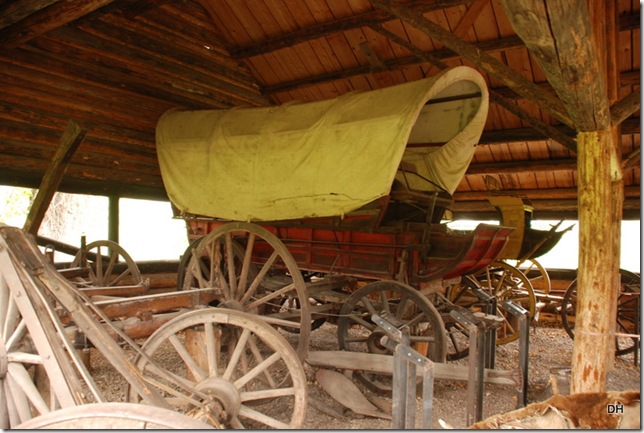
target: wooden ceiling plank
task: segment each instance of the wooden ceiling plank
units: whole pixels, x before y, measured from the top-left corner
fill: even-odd
[[[63,70],[73,68],[74,73],[85,79],[112,86],[117,89],[126,89],[134,93],[149,97],[157,97],[177,106],[185,106],[189,102],[192,108],[227,108],[230,103],[224,103],[215,98],[177,88],[170,88],[151,79],[142,78],[121,69],[107,66],[105,61],[98,63],[82,53],[60,44],[60,42],[43,38],[38,38],[37,42],[32,42],[34,46],[33,53],[41,58],[40,63],[46,62],[50,64],[57,63],[63,63],[67,66],[60,67],[56,70]],[[63,54],[73,50],[74,54]]]
[[[469,7],[467,11],[453,30],[452,33],[458,37],[463,38],[472,27],[484,8],[490,4],[490,0],[475,0]]]
[[[24,19],[0,31],[0,43],[7,48],[14,48],[54,29],[58,28],[76,20],[112,2],[114,0],[88,0],[84,1],[68,0],[62,0],[50,6],[28,16]]]
[[[600,68],[600,62],[595,44],[586,0],[568,0],[564,2],[544,0],[539,1],[527,0],[500,0],[503,7],[516,32],[524,41],[566,107],[572,122],[568,124],[579,131],[594,131],[606,129],[610,124],[608,100],[606,96],[605,76]]]
[[[155,86],[157,90],[174,96],[183,93],[181,100],[201,99],[200,107],[215,107],[219,102],[221,107],[229,107],[236,104],[250,102],[245,98],[241,100],[225,87],[219,88],[213,85],[213,78],[207,79],[204,74],[193,73],[201,80],[192,80],[187,68],[154,59],[127,46],[114,45],[112,41],[75,29],[67,27],[57,30],[32,42],[32,46],[44,49],[43,56],[64,57],[68,63],[77,65],[83,62],[87,64],[78,71],[82,74],[95,74],[99,68],[104,70],[95,80],[102,82],[116,79],[117,87],[137,82],[146,87]],[[248,94],[252,98],[262,98]]]
[[[234,69],[210,61],[207,48],[203,48],[201,55],[191,53],[184,50],[170,48],[175,46],[172,38],[159,33],[148,36],[146,32],[137,27],[131,29],[133,22],[116,18],[114,23],[96,22],[79,28],[83,33],[95,36],[97,40],[86,38],[81,33],[77,40],[80,44],[85,42],[89,49],[100,49],[104,40],[112,47],[112,51],[124,59],[132,58],[140,61],[149,67],[157,68],[167,72],[172,72],[177,76],[192,77],[210,87],[215,87],[223,93],[227,93],[231,96],[248,98],[256,104],[264,105],[268,102],[259,94],[259,86],[252,78]]]
[[[28,16],[48,7],[49,6],[59,1],[60,0],[23,0],[21,1],[16,1],[10,2],[6,1],[0,4],[0,29],[3,29],[22,20]]]
[[[565,108],[559,100],[552,98],[540,91],[537,86],[512,70],[508,66],[470,44],[455,36],[443,28],[406,7],[389,0],[368,0],[374,5],[400,18],[422,30],[435,39],[489,73],[519,94],[530,100],[534,101],[538,106],[549,113],[563,123],[569,126],[573,124]]]
[[[136,22],[117,15],[104,16],[100,21],[106,30],[106,24],[121,29],[128,29],[144,38],[138,45],[144,46],[148,49],[157,45],[163,40],[165,55],[175,57],[182,62],[195,68],[216,71],[217,75],[225,77],[231,82],[249,89],[257,88],[256,80],[250,72],[240,67],[240,63],[232,59],[227,52],[221,48],[217,48],[217,41],[212,39],[214,35],[210,34],[198,35],[179,32],[159,23],[157,17],[161,14],[156,14],[154,21],[144,18],[137,18]],[[182,21],[174,23],[175,28],[182,26],[194,27],[191,22]],[[96,24],[92,23],[88,28],[93,28]]]

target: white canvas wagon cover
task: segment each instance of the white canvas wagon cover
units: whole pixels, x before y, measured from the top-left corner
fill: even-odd
[[[157,152],[164,184],[170,199],[181,212],[225,219],[245,221],[269,221],[343,215],[390,193],[401,159],[415,166],[417,172],[451,194],[463,178],[482,132],[488,110],[488,94],[485,81],[477,71],[468,67],[455,67],[433,77],[372,91],[349,93],[333,99],[306,103],[291,103],[279,106],[214,110],[183,111],[171,110],[159,119],[156,131]],[[413,189],[436,190],[436,186],[412,175]]]

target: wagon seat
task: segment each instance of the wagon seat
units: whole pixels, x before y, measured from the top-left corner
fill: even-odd
[[[392,226],[406,225],[413,223],[440,224],[443,218],[452,212],[448,208],[454,203],[451,194],[439,185],[418,173],[414,164],[403,161],[400,165],[390,193],[390,199],[383,220],[383,225]],[[425,183],[428,187],[421,190],[411,187],[420,182]]]

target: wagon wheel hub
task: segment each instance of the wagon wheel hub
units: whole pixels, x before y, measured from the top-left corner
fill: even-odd
[[[215,401],[220,404],[223,409],[223,419],[220,421],[229,421],[237,416],[241,403],[241,397],[239,392],[231,382],[221,378],[208,378],[198,384],[196,388],[210,397]]]
[[[239,311],[245,311],[243,305],[237,300],[233,299],[229,299],[222,302],[218,305],[220,307],[234,310]]]
[[[370,353],[381,354],[386,354],[390,352],[386,347],[382,345],[381,341],[382,337],[386,336],[385,332],[377,331],[373,331],[369,336],[367,340],[367,346]]]
[[[6,345],[4,340],[1,335],[0,338],[0,380],[5,378],[7,374],[8,366],[8,358],[7,354]]]

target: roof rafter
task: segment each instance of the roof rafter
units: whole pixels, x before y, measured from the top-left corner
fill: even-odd
[[[72,0],[62,0],[48,6],[48,2],[36,1],[33,8],[35,12],[25,17],[21,20],[0,31],[0,42],[4,46],[10,48],[14,48],[23,44],[38,36],[76,20],[112,2],[114,0],[89,0],[80,2]]]
[[[575,140],[563,132],[545,123],[539,119],[529,114],[523,110],[512,101],[491,89],[490,92],[490,99],[524,121],[547,137],[561,144],[576,153],[576,144]],[[378,25],[373,28],[376,31],[412,52],[418,57],[437,67],[442,70],[447,69],[448,65],[430,54],[424,52],[415,47],[409,42]]]
[[[373,5],[385,10],[427,34],[430,37],[440,42],[477,66],[489,73],[519,94],[534,102],[541,108],[563,123],[572,126],[573,123],[561,101],[539,90],[538,86],[525,78],[497,59],[480,50],[475,46],[462,40],[442,27],[407,7],[389,0],[369,0]]]
[[[240,60],[295,45],[343,31],[359,28],[392,20],[392,16],[384,11],[377,9],[308,27],[267,39],[252,45],[239,47],[231,52],[231,56]],[[455,6],[471,3],[475,0],[415,0],[409,2],[408,5],[421,13],[433,11]],[[208,0],[200,0],[204,3],[208,3]]]

